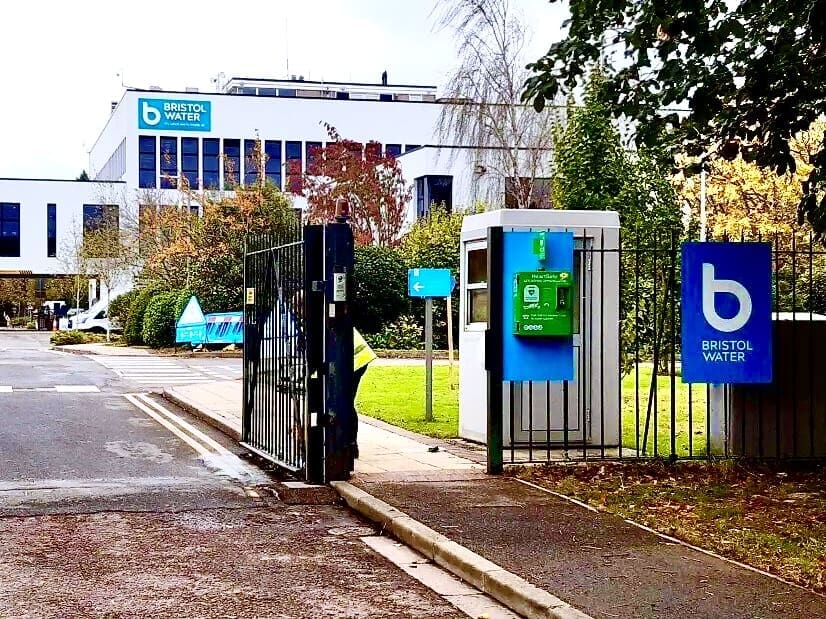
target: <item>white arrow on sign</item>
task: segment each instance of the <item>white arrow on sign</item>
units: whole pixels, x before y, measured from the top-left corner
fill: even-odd
[[[423,288],[424,290],[425,286],[419,282],[417,282],[412,285],[413,290],[417,292],[420,292]]]

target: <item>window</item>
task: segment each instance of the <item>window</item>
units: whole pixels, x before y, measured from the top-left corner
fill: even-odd
[[[260,163],[258,159],[260,153],[256,147],[256,140],[244,140],[244,185],[253,185],[258,184]]]
[[[432,175],[420,177],[416,179],[416,193],[417,213],[418,217],[424,217],[430,210],[432,204],[443,205],[448,212],[452,212],[452,176],[444,175]]]
[[[297,141],[287,141],[285,144],[285,156],[287,164],[287,191],[297,194],[301,192],[302,156],[302,143]]]
[[[346,100],[350,98],[350,96],[348,92],[340,91],[336,93],[336,99],[341,100]]]
[[[219,169],[219,139],[215,138],[205,138],[203,141],[203,157],[202,161],[203,167],[202,179],[204,188],[216,189],[220,186]]]
[[[409,145],[405,145],[405,149],[404,153],[409,152],[415,149],[420,148],[420,145],[415,145],[407,144]]]
[[[198,138],[181,138],[181,167],[182,175],[186,180],[188,187],[192,189],[200,189],[198,171],[199,149]]]
[[[266,161],[265,168],[267,179],[281,189],[281,168],[282,164],[281,141],[269,141],[265,141],[264,149]]]
[[[223,139],[224,155],[224,189],[232,189],[240,183],[240,172],[241,168],[240,153],[240,139]]]
[[[57,240],[57,227],[56,204],[47,204],[47,257],[56,257],[57,252],[56,248]]]
[[[305,156],[307,172],[312,174],[315,167],[316,161],[316,157],[321,149],[323,148],[322,142],[305,142]]]
[[[0,203],[0,257],[20,257],[20,203]]]
[[[401,144],[387,144],[385,148],[385,152],[387,156],[391,156],[395,158],[399,157],[402,152],[402,148]]]
[[[178,168],[177,137],[160,137],[160,165],[161,177],[160,184],[161,188],[168,188],[174,189],[178,187]]]
[[[153,136],[139,136],[139,188],[156,188],[156,138]]]
[[[393,101],[393,95],[388,93],[380,93],[379,98],[380,101],[387,102]]]
[[[546,209],[551,208],[551,183],[549,178],[536,178],[532,179],[525,177],[520,177],[517,184],[516,178],[510,177],[505,179],[505,207],[511,209],[519,208],[521,204],[531,209]]]
[[[277,92],[275,88],[259,88],[258,91],[258,95],[261,96],[276,96]]]
[[[83,204],[83,227],[84,243],[93,242],[89,248],[91,257],[103,257],[115,255],[118,251],[119,239],[119,207],[115,205],[103,205]],[[113,234],[97,234],[109,232]]]
[[[465,266],[467,280],[466,284],[467,296],[467,324],[474,323],[486,323],[488,318],[487,275],[487,247],[468,248]]]
[[[382,143],[371,141],[366,144],[365,149],[365,157],[368,162],[377,162],[382,156]]]
[[[296,90],[294,89],[278,89],[278,96],[283,97],[295,97],[296,95]]]

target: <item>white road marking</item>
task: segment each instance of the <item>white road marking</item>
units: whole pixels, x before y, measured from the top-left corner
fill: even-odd
[[[76,393],[99,393],[100,389],[96,386],[92,385],[59,385],[52,387],[26,387],[0,386],[0,393],[38,392],[53,392]]]
[[[152,356],[126,357],[95,355],[93,359],[125,380],[144,385],[164,385],[206,382],[215,379],[199,372],[192,368],[186,367],[171,360]]]
[[[216,469],[221,473],[236,480],[255,483],[263,483],[269,480],[262,472],[249,466],[233,453],[209,436],[182,418],[152,399],[146,394],[129,394],[125,396],[129,401],[176,435],[196,450],[203,461],[209,466]]]

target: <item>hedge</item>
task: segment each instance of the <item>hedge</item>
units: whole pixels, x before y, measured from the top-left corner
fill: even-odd
[[[142,338],[146,344],[154,348],[175,345],[175,325],[176,319],[175,310],[180,292],[167,292],[154,295],[146,307],[143,319]]]
[[[131,307],[140,292],[136,289],[133,289],[116,297],[110,302],[107,313],[111,322],[121,327],[125,327]]]
[[[352,306],[354,326],[363,333],[378,333],[397,319],[410,308],[407,294],[407,268],[400,253],[395,249],[377,246],[356,247],[355,254],[354,281],[354,292]]]
[[[143,336],[143,328],[144,316],[147,306],[153,297],[161,292],[160,289],[154,286],[148,286],[138,292],[130,307],[124,329],[123,336],[127,345],[139,345],[144,343]]]

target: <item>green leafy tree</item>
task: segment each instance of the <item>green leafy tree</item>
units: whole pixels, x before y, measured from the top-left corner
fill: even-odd
[[[608,84],[601,71],[595,70],[590,76],[583,105],[579,107],[569,106],[567,123],[557,131],[552,186],[554,200],[559,208],[574,210],[611,210],[619,212],[623,235],[622,271],[620,296],[621,312],[621,341],[623,369],[628,372],[637,356],[643,355],[657,362],[659,369],[666,370],[664,363],[669,357],[670,345],[676,341],[676,325],[667,322],[668,315],[663,309],[676,292],[678,278],[675,249],[684,232],[675,189],[655,152],[630,153],[623,149],[619,133],[612,124],[606,101]]]
[[[667,135],[669,144],[690,157],[702,157],[711,146],[717,155],[726,159],[743,158],[780,174],[797,169],[790,142],[798,134],[809,129],[826,105],[826,0],[777,0],[770,2],[711,0],[699,3],[694,0],[619,0],[612,2],[570,0],[567,35],[530,67],[535,74],[527,81],[524,97],[539,110],[560,94],[572,92],[591,68],[604,59],[615,67],[607,77],[607,103],[614,115],[622,115],[635,121],[637,145],[654,147]],[[826,231],[826,143],[822,144],[812,160],[813,168],[802,185],[800,212],[821,235]],[[684,114],[663,109],[687,108]]]

